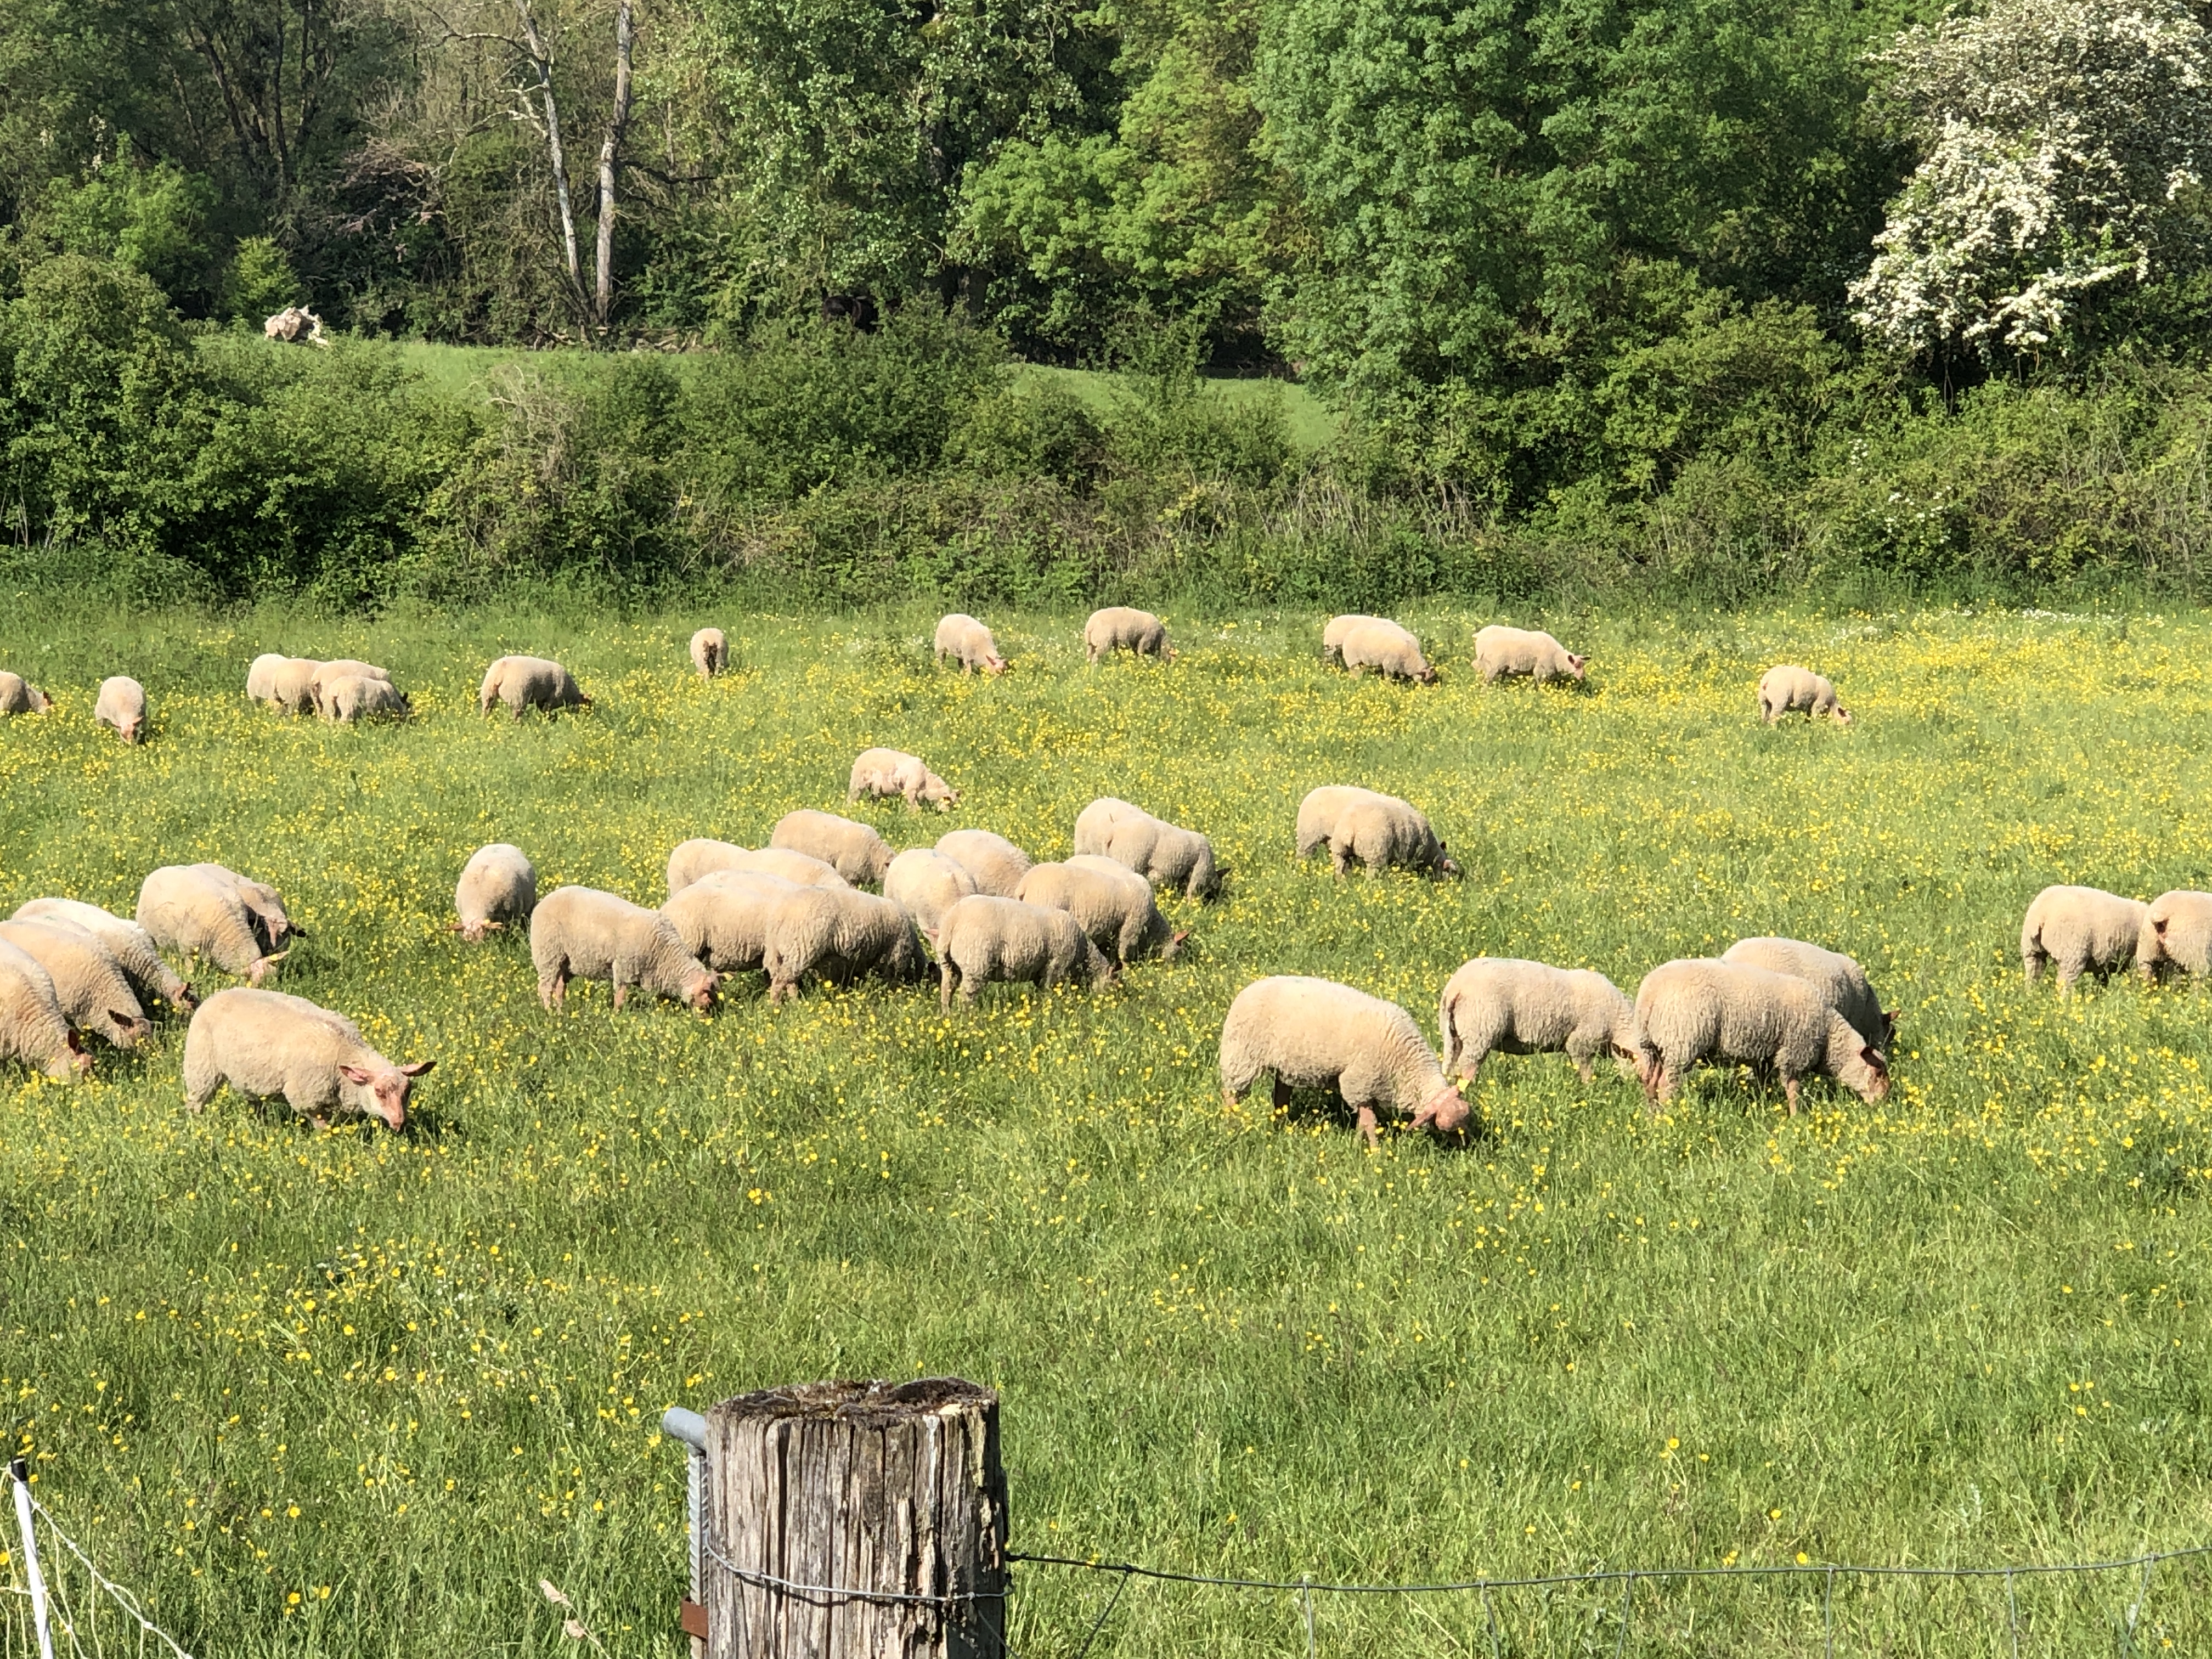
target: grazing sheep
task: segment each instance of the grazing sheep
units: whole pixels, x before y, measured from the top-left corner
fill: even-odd
[[[1152,654],[1172,660],[1179,653],[1169,643],[1164,625],[1158,617],[1143,611],[1117,606],[1096,611],[1087,621],[1083,635],[1088,661],[1095,665],[1102,656],[1123,648],[1139,655]]]
[[[1322,657],[1325,663],[1341,665],[1344,641],[1354,631],[1366,625],[1388,620],[1360,614],[1346,614],[1334,617],[1325,627],[1322,638]]]
[[[2055,885],[2044,889],[2031,903],[2024,919],[2020,941],[2025,980],[2031,988],[2037,981],[2045,961],[2055,961],[2058,968],[2058,988],[2063,996],[2087,970],[2103,975],[2132,966],[2150,908],[2141,902],[2088,887]]]
[[[1209,838],[1200,833],[1177,826],[1124,802],[1108,798],[1095,801],[1079,816],[1073,843],[1074,852],[1107,857],[1166,889],[1180,889],[1187,896],[1204,901],[1217,896],[1227,872],[1217,865]]]
[[[935,850],[960,865],[973,879],[977,893],[1011,899],[1032,864],[1027,854],[1006,838],[987,830],[963,830],[950,832],[939,839]]]
[[[90,1071],[92,1062],[63,1013],[52,978],[38,962],[15,945],[0,940],[0,1059],[20,1059],[57,1081],[72,1081]]]
[[[1504,677],[1530,675],[1539,684],[1568,676],[1579,682],[1585,678],[1587,657],[1569,653],[1548,633],[1493,625],[1480,629],[1476,638],[1476,665],[1486,684]]]
[[[804,853],[830,865],[845,881],[854,885],[879,885],[891,860],[890,849],[872,827],[825,812],[804,808],[785,815],[775,825],[771,835],[771,848]]]
[[[952,613],[943,617],[937,626],[934,637],[934,663],[940,665],[949,656],[959,661],[963,675],[978,670],[987,675],[1004,674],[1008,669],[1007,661],[998,651],[991,629],[975,618],[963,613]]]
[[[157,999],[187,1014],[198,1005],[191,988],[163,959],[153,939],[143,927],[89,903],[59,898],[43,898],[28,902],[15,911],[16,919],[55,921],[77,927],[100,940],[114,957],[141,1002]]]
[[[1353,787],[1326,786],[1309,793],[1299,808],[1296,842],[1298,858],[1304,859],[1325,842],[1329,848],[1334,873],[1341,877],[1355,860],[1373,872],[1395,866],[1436,878],[1457,878],[1462,872],[1448,855],[1446,843],[1436,836],[1425,817],[1404,799]]]
[[[1778,938],[1757,938],[1738,941],[1722,956],[1721,961],[1758,967],[1808,980],[1821,987],[1830,1001],[1867,1042],[1887,1054],[1894,1040],[1895,1013],[1883,1010],[1862,965],[1849,956],[1798,940]]]
[[[1152,954],[1166,962],[1177,955],[1190,930],[1175,930],[1158,909],[1149,882],[1111,860],[1091,855],[1088,864],[1045,863],[1036,865],[1024,878],[1015,896],[1023,902],[1068,912],[1093,943],[1122,966]]]
[[[324,719],[335,723],[350,723],[384,714],[400,720],[411,719],[411,702],[388,680],[356,675],[322,681],[317,706]]]
[[[338,1112],[374,1115],[394,1131],[405,1127],[407,1102],[415,1079],[430,1071],[436,1062],[426,1060],[397,1066],[365,1042],[356,1023],[301,997],[270,991],[235,988],[216,993],[196,1012],[187,1034],[182,1068],[186,1104],[194,1112],[202,1111],[225,1082],[241,1095],[261,1099],[282,1095],[294,1109],[325,1129]]]
[[[910,848],[896,855],[887,871],[883,884],[884,896],[904,907],[924,934],[935,935],[945,913],[961,899],[980,891],[976,880],[962,864],[945,854],[925,848]]]
[[[249,671],[246,690],[250,701],[267,703],[281,712],[295,716],[313,708],[313,680],[324,665],[314,659],[286,657],[277,653],[265,653],[257,658]]]
[[[2160,967],[2170,965],[2184,969],[2195,979],[2212,971],[2212,894],[2177,889],[2160,895],[2148,905],[2137,947],[2137,963],[2146,981],[2156,980]]]
[[[591,706],[592,699],[581,693],[575,680],[563,665],[545,659],[511,654],[499,659],[489,666],[479,691],[480,714],[489,714],[495,702],[503,702],[518,721],[526,709],[535,707],[549,714],[562,708]]]
[[[791,849],[767,848],[740,852],[720,868],[776,876],[798,886],[842,888],[849,885],[834,866],[821,859]]]
[[[1123,820],[1141,818],[1150,816],[1142,808],[1118,798],[1105,797],[1096,799],[1079,812],[1073,830],[1073,851],[1103,855],[1103,849],[1110,839],[1112,826]]]
[[[246,690],[250,702],[269,702],[274,700],[276,674],[285,664],[292,660],[280,653],[265,653],[258,656],[249,666]]]
[[[457,920],[448,927],[469,942],[480,942],[489,932],[527,920],[536,907],[537,879],[532,861],[517,848],[507,843],[491,843],[480,848],[467,861],[454,890]]]
[[[1259,979],[1237,994],[1224,1018],[1218,1045],[1220,1077],[1224,1101],[1235,1106],[1263,1071],[1273,1073],[1273,1103],[1278,1110],[1288,1105],[1293,1088],[1330,1088],[1357,1112],[1358,1127],[1371,1147],[1377,1143],[1377,1108],[1411,1118],[1412,1126],[1448,1133],[1465,1124],[1470,1111],[1460,1092],[1449,1083],[1412,1017],[1401,1006],[1342,984],[1316,978],[1286,975]]]
[[[112,727],[125,744],[136,744],[144,741],[148,714],[147,699],[143,686],[132,678],[119,676],[105,678],[100,688],[94,713],[95,722]]]
[[[960,799],[960,793],[927,768],[919,757],[878,746],[864,750],[853,763],[848,786],[848,801],[866,795],[873,799],[893,795],[902,796],[909,810],[925,801],[934,803],[939,811],[947,811]]]
[[[912,918],[903,907],[891,900],[845,888],[798,888],[780,899],[769,917],[762,964],[769,976],[770,1003],[797,996],[800,980],[810,974],[841,986],[871,973],[895,985],[920,980],[927,973],[927,961]]]
[[[1624,1073],[1632,1068],[1635,1051],[1634,1009],[1627,998],[1608,978],[1593,970],[1561,969],[1537,962],[1508,958],[1477,958],[1465,963],[1449,980],[1439,1000],[1443,1070],[1473,1081],[1483,1060],[1493,1051],[1512,1054],[1564,1052],[1586,1085],[1594,1080],[1594,1059],[1600,1052],[1612,1051]]]
[[[661,909],[690,952],[708,968],[720,974],[750,970],[763,967],[769,923],[777,904],[787,896],[805,890],[781,877],[740,870],[720,869],[706,872],[672,896]]]
[[[203,864],[188,867],[233,883],[263,939],[270,950],[281,948],[291,936],[305,937],[305,933],[291,922],[281,896],[274,887],[237,874],[217,864]]]
[[[945,915],[935,939],[940,968],[940,1007],[949,1011],[957,986],[963,1004],[973,1005],[983,983],[995,980],[1048,987],[1064,981],[1078,981],[1093,988],[1113,981],[1117,970],[1068,913],[980,893],[960,900]]]
[[[58,920],[15,920],[0,922],[0,938],[32,957],[48,973],[64,1018],[76,1030],[97,1033],[116,1048],[133,1048],[151,1032],[151,1026],[118,962],[100,940],[82,929]]]
[[[1820,985],[1790,975],[1712,959],[1683,959],[1666,963],[1644,976],[1634,1004],[1637,1065],[1653,1108],[1671,1098],[1685,1071],[1702,1059],[1717,1058],[1771,1069],[1781,1078],[1791,1115],[1798,1110],[1799,1079],[1810,1072],[1825,1072],[1870,1103],[1883,1099],[1890,1090],[1887,1059],[1831,1005]]]
[[[726,634],[719,628],[707,627],[696,631],[690,643],[690,657],[701,678],[713,678],[727,669],[728,648]]]
[[[0,670],[0,716],[46,712],[52,707],[51,701],[46,695],[13,672]]]
[[[1376,621],[1350,631],[1340,642],[1342,665],[1355,675],[1371,666],[1385,678],[1399,678],[1421,684],[1434,684],[1437,674],[1426,660],[1414,635],[1395,623]]]
[[[218,866],[164,866],[150,872],[143,884],[136,914],[137,922],[158,946],[189,957],[205,957],[227,972],[246,977],[255,986],[260,985],[288,952],[274,949],[264,915],[249,903],[238,878]]]
[[[1779,665],[1766,671],[1759,682],[1758,695],[1762,722],[1772,726],[1784,713],[1803,708],[1810,720],[1830,714],[1839,725],[1852,724],[1852,714],[1840,704],[1834,687],[1828,679],[1801,666]]]
[[[577,885],[558,888],[534,908],[531,921],[531,943],[542,1005],[549,1011],[564,1004],[566,986],[571,977],[612,981],[614,1007],[623,1007],[631,984],[656,995],[686,1003],[702,1014],[714,1007],[715,976],[690,953],[672,924],[659,912],[645,908],[611,893]]]
[[[325,714],[332,685],[340,681],[353,678],[365,678],[390,683],[391,677],[388,671],[380,665],[356,659],[340,659],[318,663],[309,678],[309,691],[313,706],[318,714]]]
[[[667,890],[671,898],[710,871],[736,867],[736,861],[744,856],[748,850],[735,844],[702,836],[687,840],[678,844],[670,854],[666,872]]]

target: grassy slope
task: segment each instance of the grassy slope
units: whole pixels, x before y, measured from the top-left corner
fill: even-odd
[[[0,619],[0,661],[53,684],[63,710],[0,726],[0,907],[61,891],[127,910],[149,866],[215,857],[276,881],[308,929],[285,987],[353,1013],[394,1056],[435,1055],[415,1133],[317,1132],[226,1095],[200,1120],[179,1104],[179,1030],[76,1091],[0,1074],[0,1383],[53,1504],[179,1633],[226,1654],[569,1651],[533,1582],[554,1578],[616,1653],[678,1653],[682,1468],[653,1426],[660,1407],[810,1376],[960,1372],[1003,1388],[1017,1545],[1206,1570],[1388,1580],[1674,1562],[2010,1559],[2108,1555],[2207,1539],[2205,1003],[2124,983],[2063,1005],[2017,983],[2017,917],[2039,884],[2076,878],[2137,893],[2208,884],[2206,620],[1923,617],[1888,628],[1784,617],[1589,625],[1590,690],[1482,690],[1466,667],[1474,617],[1422,617],[1447,675],[1433,690],[1349,683],[1316,665],[1316,618],[1176,623],[1181,661],[1084,669],[1067,617],[1003,625],[1017,672],[991,684],[927,672],[923,616],[862,623],[726,617],[740,671],[710,686],[682,672],[690,615],[631,626],[481,615],[324,624],[275,612],[226,620]],[[818,994],[773,1015],[745,988],[711,1022],[664,1006],[611,1015],[601,987],[542,1014],[522,940],[465,949],[444,932],[453,875],[479,842],[515,840],[542,872],[658,901],[666,848],[696,832],[757,843],[787,808],[838,805],[850,755],[877,741],[919,750],[968,793],[946,818],[876,815],[898,845],[976,823],[1058,855],[1085,801],[1116,792],[1210,830],[1234,872],[1226,903],[1198,911],[1193,957],[1097,997],[1007,994],[948,1022],[921,992]],[[1613,1076],[1583,1089],[1557,1056],[1494,1061],[1474,1092],[1486,1133],[1464,1149],[1396,1137],[1371,1157],[1321,1107],[1221,1109],[1211,1039],[1235,988],[1261,971],[1322,972],[1400,999],[1431,1030],[1439,983],[1477,951],[1597,965],[1627,986],[1651,963],[1776,930],[1856,951],[1904,1016],[1898,1091],[1878,1109],[1815,1086],[1804,1119],[1735,1075],[1711,1072],[1656,1122]],[[1463,885],[1331,878],[1288,857],[1297,799],[1327,781],[1371,782],[1425,805],[1469,869]],[[250,713],[235,690],[261,648],[378,658],[416,693],[413,726],[339,732]],[[1817,1591],[1706,1585],[1639,1598],[1628,1652],[1816,1651]],[[1094,1652],[1279,1656],[1300,1641],[1294,1601],[1133,1587]],[[2004,1653],[2002,1587],[1837,1590],[1838,1651]],[[1323,1601],[1321,1651],[1485,1651],[1476,1603]],[[557,725],[473,718],[480,664],[519,647],[566,658],[599,705]],[[2131,1583],[2020,1585],[2031,1651],[2108,1652]],[[1500,1600],[1507,1651],[1614,1651],[1617,1592]],[[1751,686],[1778,658],[1834,672],[1862,718],[1856,729],[1757,726]],[[1100,1587],[1025,1571],[1015,1638],[1023,1654],[1072,1652]],[[126,753],[88,724],[97,677],[129,665],[154,693],[155,741]],[[2212,1644],[2204,1571],[2164,1569],[2147,1615],[2179,1652]]]

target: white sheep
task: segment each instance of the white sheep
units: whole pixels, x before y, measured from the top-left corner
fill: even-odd
[[[1826,678],[1799,665],[1777,665],[1766,670],[1759,684],[1758,697],[1763,723],[1773,725],[1784,713],[1802,708],[1812,720],[1828,714],[1840,725],[1852,724],[1852,714],[1840,704],[1833,684]]]
[[[1869,1044],[1889,1053],[1894,1039],[1895,1013],[1883,1010],[1862,965],[1851,957],[1802,941],[1764,936],[1739,941],[1722,955],[1721,961],[1758,967],[1808,980],[1821,988],[1829,1000]]]
[[[46,712],[52,706],[51,700],[41,691],[13,672],[0,670],[0,716]]]
[[[1106,797],[1092,803],[1079,817],[1073,839],[1074,852],[1109,858],[1167,890],[1180,890],[1188,896],[1205,901],[1218,896],[1227,872],[1217,864],[1209,837],[1170,823],[1125,802]]]
[[[737,845],[711,838],[699,837],[681,842],[670,854],[666,873],[667,890],[671,898],[710,871],[737,867],[737,863],[749,850]]]
[[[1717,1058],[1772,1070],[1782,1080],[1791,1115],[1797,1113],[1800,1079],[1822,1071],[1870,1103],[1883,1099],[1890,1090],[1887,1059],[1832,1006],[1820,986],[1792,975],[1713,959],[1684,959],[1656,967],[1641,981],[1635,1004],[1637,1064],[1652,1108],[1671,1098],[1686,1069],[1704,1059]]]
[[[252,702],[266,703],[285,714],[297,715],[313,708],[313,679],[325,665],[315,659],[288,657],[274,653],[258,656],[249,669],[246,692]]]
[[[769,975],[770,1003],[797,996],[800,981],[810,974],[840,986],[872,974],[895,985],[919,980],[927,973],[927,961],[911,916],[896,902],[847,888],[800,887],[779,899],[769,918],[762,964]]]
[[[265,907],[250,902],[239,877],[218,866],[163,866],[149,873],[143,884],[136,913],[137,922],[159,947],[188,957],[205,957],[224,970],[259,986],[289,952],[276,949]]]
[[[571,978],[611,981],[616,1009],[624,1006],[630,986],[708,1012],[715,1001],[715,976],[690,952],[672,923],[660,912],[644,908],[607,891],[579,886],[557,888],[534,908],[531,922],[531,945],[542,1005],[549,1011],[565,1004],[566,986]]]
[[[1384,678],[1399,678],[1421,684],[1433,684],[1438,677],[1423,654],[1417,637],[1395,623],[1377,620],[1352,630],[1340,641],[1340,657],[1345,669],[1355,674],[1372,667]]]
[[[2046,960],[2057,963],[2059,993],[2065,995],[2084,972],[2108,973],[2124,970],[2133,965],[2149,908],[2144,902],[2085,886],[2052,885],[2043,890],[2031,903],[2021,925],[2021,951],[2026,983],[2034,985]]]
[[[883,880],[884,896],[902,905],[925,934],[934,935],[945,912],[958,901],[980,890],[975,879],[963,865],[945,854],[926,848],[910,848],[898,854],[892,860]]]
[[[961,830],[947,833],[938,840],[935,850],[959,864],[974,880],[977,893],[1011,899],[1032,864],[1028,854],[1003,836],[981,830]]]
[[[934,803],[939,811],[947,811],[960,799],[960,793],[929,769],[919,757],[887,748],[877,747],[864,750],[854,762],[849,778],[848,799],[902,796],[910,810],[926,801]]]
[[[235,988],[216,993],[195,1013],[186,1036],[182,1069],[186,1105],[195,1112],[204,1109],[224,1083],[249,1098],[284,1097],[294,1110],[325,1129],[337,1112],[374,1115],[393,1130],[403,1129],[412,1084],[436,1064],[429,1060],[396,1066],[367,1043],[355,1022],[300,997],[270,991]]]
[[[696,630],[690,643],[690,657],[701,678],[712,678],[726,671],[728,659],[728,647],[726,634],[720,628],[706,627]]]
[[[65,1019],[79,1031],[97,1033],[118,1049],[135,1048],[153,1030],[120,964],[100,940],[84,930],[58,920],[15,919],[0,923],[0,938],[33,958],[46,970]]]
[[[116,959],[141,1002],[159,1000],[187,1014],[198,1005],[191,987],[168,966],[149,933],[135,922],[114,915],[101,908],[78,901],[52,897],[32,900],[18,908],[15,917],[67,922],[99,939]]]
[[[550,714],[563,708],[591,706],[592,700],[582,693],[569,671],[556,661],[531,656],[510,655],[496,659],[487,670],[479,693],[480,714],[489,715],[495,702],[503,702],[518,721],[526,708],[536,708]]]
[[[385,667],[358,659],[340,659],[317,663],[308,682],[310,699],[317,714],[326,714],[331,687],[339,682],[357,678],[390,683],[391,676]]]
[[[1032,866],[1015,895],[1023,902],[1068,912],[1091,939],[1121,966],[1154,954],[1164,962],[1176,957],[1190,930],[1176,930],[1159,912],[1149,882],[1111,860],[1088,854],[1085,864],[1044,862]]]
[[[1486,957],[1469,960],[1453,974],[1441,993],[1439,1013],[1443,1070],[1472,1081],[1489,1054],[1565,1053],[1586,1085],[1593,1081],[1595,1057],[1610,1051],[1624,1073],[1633,1069],[1635,1049],[1634,1006],[1610,979],[1591,969],[1565,969],[1532,960]]]
[[[143,687],[135,679],[123,675],[105,678],[99,690],[94,713],[95,722],[113,728],[125,744],[135,744],[144,741],[149,708]]]
[[[325,679],[319,685],[317,706],[324,719],[335,723],[350,723],[380,715],[404,720],[412,717],[411,702],[388,680],[363,676],[353,675]]]
[[[1465,1125],[1470,1110],[1458,1090],[1450,1084],[1413,1018],[1399,1006],[1333,981],[1282,975],[1256,981],[1238,993],[1224,1018],[1218,1045],[1220,1079],[1224,1102],[1234,1107],[1263,1072],[1273,1074],[1273,1101],[1278,1111],[1287,1107],[1293,1089],[1330,1089],[1357,1113],[1358,1127],[1371,1146],[1377,1143],[1378,1109],[1410,1118],[1413,1126],[1448,1133]]]
[[[277,672],[290,659],[280,653],[264,653],[256,657],[248,669],[246,690],[249,701],[265,703],[274,701],[275,678]]]
[[[1504,677],[1530,675],[1539,684],[1569,677],[1579,682],[1585,678],[1587,658],[1567,652],[1550,633],[1492,624],[1479,630],[1476,640],[1476,665],[1486,684]]]
[[[707,967],[719,973],[733,973],[762,968],[769,921],[781,899],[803,889],[781,877],[740,870],[720,869],[708,872],[672,896],[660,911],[675,928],[687,950]]]
[[[1435,835],[1425,815],[1401,799],[1353,787],[1326,786],[1309,793],[1299,807],[1296,842],[1298,858],[1304,859],[1325,842],[1329,848],[1334,872],[1341,878],[1355,860],[1372,872],[1396,866],[1439,879],[1459,877],[1462,869],[1448,854],[1447,844]]]
[[[2161,966],[2174,966],[2185,970],[2196,980],[2212,972],[2212,894],[2186,890],[2173,890],[2161,895],[2148,906],[2136,956],[2143,978],[2154,981]]]
[[[516,846],[493,842],[479,848],[467,861],[457,882],[454,902],[458,919],[448,927],[469,942],[480,942],[489,932],[527,921],[536,907],[537,877],[530,860]]]
[[[1368,624],[1388,620],[1362,614],[1346,614],[1333,617],[1325,626],[1322,639],[1322,657],[1325,663],[1341,664],[1344,641],[1355,630]]]
[[[91,1070],[92,1062],[63,1013],[53,982],[43,967],[17,946],[0,940],[0,1059],[20,1059],[57,1081],[74,1081]]]
[[[827,812],[804,809],[784,815],[773,828],[770,844],[772,848],[806,854],[831,866],[848,884],[879,885],[891,860],[890,849],[872,827]]]
[[[716,871],[729,870],[775,876],[799,886],[843,886],[849,885],[831,865],[811,855],[786,848],[748,849],[702,837],[680,844],[671,854],[668,874],[672,897],[696,881]]]
[[[1104,655],[1124,648],[1139,655],[1149,654],[1171,659],[1179,654],[1169,643],[1164,623],[1152,613],[1127,607],[1116,606],[1098,610],[1089,617],[1083,634],[1088,662],[1095,664]]]
[[[999,653],[991,629],[975,618],[962,612],[945,616],[937,625],[933,643],[935,664],[941,665],[948,656],[960,662],[963,674],[978,671],[987,675],[1004,674],[1008,669],[1007,660]]]
[[[949,1011],[957,988],[963,1004],[973,1005],[983,983],[997,981],[1049,986],[1064,981],[1079,981],[1092,988],[1113,981],[1117,971],[1070,914],[980,893],[960,900],[945,915],[935,939],[940,969],[940,1007]]]

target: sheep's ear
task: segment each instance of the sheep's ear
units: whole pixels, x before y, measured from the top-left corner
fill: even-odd
[[[110,1020],[118,1026],[129,1028],[140,1023],[142,1016],[110,1009],[107,1013]]]
[[[341,1065],[338,1069],[343,1077],[354,1084],[365,1086],[372,1084],[374,1079],[374,1073],[362,1068],[349,1065]]]
[[[2153,922],[2154,930],[2161,936],[2166,933],[2168,924],[2168,918],[2154,918]]]
[[[1875,1071],[1886,1073],[1887,1069],[1886,1059],[1879,1050],[1870,1047],[1862,1047],[1861,1055],[1862,1060]]]
[[[1172,936],[1171,943],[1178,945],[1187,940],[1190,936],[1192,930],[1188,928],[1184,928],[1175,932]]]
[[[436,1062],[433,1060],[425,1060],[401,1066],[397,1068],[403,1075],[411,1078],[422,1076],[433,1069]]]

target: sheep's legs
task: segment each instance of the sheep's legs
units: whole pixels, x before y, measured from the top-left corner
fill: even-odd
[[[1370,1150],[1380,1149],[1376,1115],[1371,1106],[1364,1105],[1358,1109],[1358,1125]]]
[[[1784,1086],[1790,1115],[1794,1117],[1799,1114],[1799,1079],[1794,1077],[1784,1079]]]

